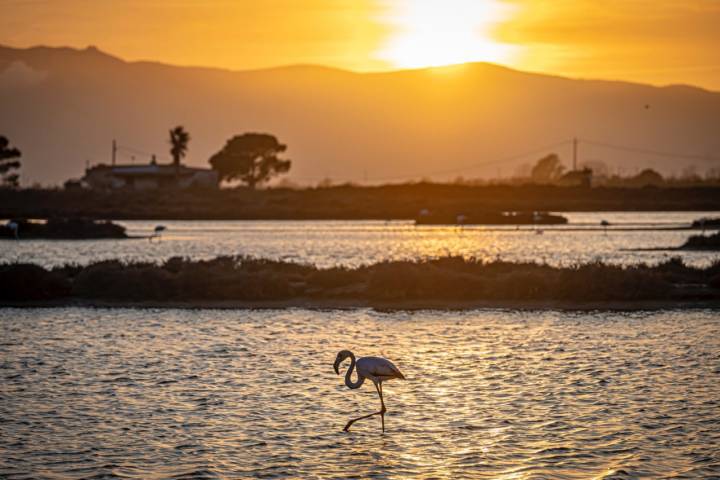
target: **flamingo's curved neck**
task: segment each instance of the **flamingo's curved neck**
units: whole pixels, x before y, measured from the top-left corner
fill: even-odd
[[[351,353],[350,356],[351,362],[345,376],[345,383],[348,388],[353,389],[357,389],[361,387],[365,380],[365,378],[358,374],[356,382],[352,382],[351,377],[353,370],[355,369],[356,361],[354,354]]]

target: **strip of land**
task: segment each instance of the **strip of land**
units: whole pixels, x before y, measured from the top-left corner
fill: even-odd
[[[322,299],[297,298],[283,301],[208,301],[106,301],[100,300],[18,301],[0,302],[1,308],[88,308],[111,309],[121,308],[144,309],[219,310],[280,310],[291,309],[314,310],[341,310],[372,309],[378,311],[418,311],[423,310],[460,311],[490,309],[538,311],[539,310],[596,311],[700,310],[705,309],[720,310],[720,300],[694,300],[596,301],[589,302],[559,301],[450,301],[446,300],[430,301],[417,300],[413,301],[372,301],[361,299],[334,300]]]
[[[510,212],[635,211],[720,211],[720,187],[655,187],[639,188],[607,187],[587,188],[532,185],[472,186],[445,184],[418,183],[412,184],[359,187],[350,185],[321,188],[294,189],[278,188],[259,190],[240,188],[216,190],[103,191],[46,189],[0,190],[0,218],[49,218],[56,217],[101,219],[190,220],[241,220],[245,219],[302,220],[416,219],[421,211],[427,210],[435,218],[449,218],[453,224],[458,215],[483,218],[489,213]]]
[[[596,262],[568,267],[557,267],[534,263],[487,262],[459,257],[448,257],[418,261],[395,261],[354,268],[335,267],[322,269],[311,265],[242,257],[221,257],[205,262],[174,257],[162,264],[106,261],[84,266],[71,265],[50,269],[30,264],[0,264],[0,306],[85,306],[108,307],[219,308],[333,308],[426,309],[526,308],[537,309],[640,309],[663,308],[718,308],[720,304],[720,261],[706,268],[689,267],[676,258],[657,265],[616,266]]]
[[[708,235],[693,235],[682,245],[678,247],[658,247],[648,248],[622,249],[626,251],[692,251],[715,252],[720,252],[720,232],[719,232]]]

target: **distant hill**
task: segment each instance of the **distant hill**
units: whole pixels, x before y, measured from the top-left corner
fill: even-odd
[[[148,62],[126,62],[91,47],[83,50],[41,47],[22,49],[0,47],[0,132],[24,152],[22,176],[25,182],[57,183],[82,175],[86,163],[109,162],[112,138],[123,145],[158,154],[159,161],[169,161],[167,138],[170,127],[183,124],[192,135],[187,163],[206,167],[208,158],[233,134],[249,131],[269,131],[289,145],[288,156],[295,161],[289,178],[310,184],[328,176],[336,181],[389,181],[423,177],[443,179],[511,174],[522,163],[530,163],[548,151],[556,151],[566,163],[572,158],[569,143],[553,148],[538,148],[577,136],[614,144],[701,157],[720,157],[720,93],[684,86],[655,87],[623,82],[580,80],[528,73],[483,63],[451,67],[363,74],[322,67],[300,66],[237,72],[216,69],[172,66]],[[640,167],[651,166],[669,174],[692,164],[701,171],[720,161],[666,157],[581,144],[580,160],[602,160],[629,173]],[[122,151],[121,162],[148,161],[140,152]],[[514,155],[533,151],[522,158]]]

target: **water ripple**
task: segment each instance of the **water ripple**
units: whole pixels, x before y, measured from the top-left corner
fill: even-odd
[[[600,313],[518,312],[513,311],[385,313],[369,311],[214,311],[61,309],[29,310],[0,309],[0,478],[126,479],[285,478],[459,478],[541,479],[720,478],[720,323],[717,312]],[[386,384],[388,434],[380,435],[377,418],[358,423],[350,435],[340,430],[350,416],[374,411],[380,406],[372,387],[350,392],[330,367],[337,350],[348,347],[362,355],[388,355],[406,374],[409,381]]]

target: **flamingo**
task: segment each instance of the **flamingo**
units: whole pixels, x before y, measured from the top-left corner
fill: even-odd
[[[535,229],[535,233],[538,235],[542,235],[544,232],[540,229],[537,228],[537,223],[541,221],[543,217],[539,212],[535,211],[533,213],[533,225]]]
[[[604,229],[605,234],[607,234],[607,227],[611,225],[609,221],[605,220],[600,221],[601,225]]]
[[[382,382],[391,380],[395,378],[405,380],[404,376],[396,366],[391,361],[381,357],[362,357],[357,360],[354,354],[348,350],[343,350],[338,353],[333,366],[336,374],[340,375],[339,368],[340,365],[345,359],[350,358],[350,365],[345,376],[345,383],[348,388],[353,389],[359,389],[367,378],[374,383],[381,402],[381,411],[351,419],[343,429],[346,433],[354,422],[376,415],[381,416],[383,434],[385,431],[384,415],[387,410],[384,403],[382,388]],[[351,377],[352,373],[355,368],[357,369],[357,380],[352,382]]]
[[[7,222],[6,226],[13,234],[15,239],[19,241],[18,229],[19,231],[19,226],[17,222],[11,220]]]
[[[157,225],[154,229],[154,233],[148,239],[152,242],[153,237],[154,238],[160,238],[162,234],[167,228],[163,225]]]

